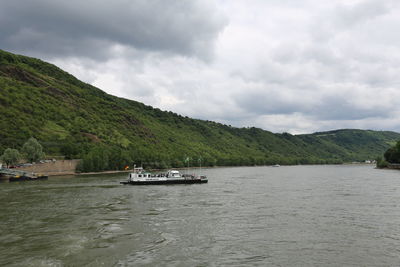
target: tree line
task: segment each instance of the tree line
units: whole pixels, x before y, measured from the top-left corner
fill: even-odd
[[[20,151],[16,149],[10,148],[5,149],[3,154],[1,155],[0,160],[5,164],[7,168],[20,162],[20,160],[25,159],[29,162],[32,163],[36,162],[44,158],[45,156],[42,145],[34,138],[32,137],[22,146],[21,153]]]
[[[216,157],[209,155],[189,155],[191,154],[168,156],[164,153],[158,153],[152,150],[146,151],[135,149],[125,149],[118,147],[108,146],[104,144],[98,144],[86,147],[85,144],[79,144],[65,143],[63,151],[66,159],[79,158],[81,159],[76,168],[76,172],[99,172],[109,170],[122,170],[126,168],[132,168],[134,164],[151,169],[159,169],[191,167],[197,167],[201,166],[205,167],[222,166],[258,166],[278,164],[285,165],[310,164],[339,164],[343,162],[337,159],[325,160],[312,157],[308,158],[294,157],[285,157],[271,155],[267,157],[241,156],[235,155],[223,155]],[[11,148],[6,148],[0,159],[7,168],[18,163],[23,159],[31,163],[37,162],[45,157],[42,146],[36,139],[32,137],[22,146],[21,151]]]
[[[384,157],[382,159],[381,157],[377,158],[377,167],[380,168],[384,168],[388,166],[388,164],[400,164],[400,141],[398,141],[395,146],[394,146],[390,148],[384,153]]]

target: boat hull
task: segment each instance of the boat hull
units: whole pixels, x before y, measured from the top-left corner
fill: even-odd
[[[10,182],[27,181],[45,180],[49,179],[48,178],[48,176],[31,177],[27,176],[19,176],[21,177],[16,178],[18,177],[10,177],[9,180]]]
[[[156,180],[150,181],[124,181],[120,182],[121,184],[140,185],[160,185],[179,184],[195,184],[208,183],[208,180],[206,179],[167,179],[169,180],[165,180],[155,181]]]

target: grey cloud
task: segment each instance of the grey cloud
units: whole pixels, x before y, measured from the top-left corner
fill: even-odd
[[[306,116],[315,120],[333,121],[350,120],[360,120],[370,118],[377,118],[382,116],[381,111],[383,107],[375,105],[371,107],[357,103],[352,98],[353,94],[335,94],[331,92],[324,96],[322,93],[318,94],[308,92],[292,91],[283,88],[277,89],[267,89],[234,95],[234,98],[238,106],[249,114],[253,114],[253,116],[260,116],[268,114],[283,115],[292,115],[296,113]]]
[[[252,92],[247,92],[242,94],[238,94],[234,97],[236,101],[237,105],[248,112],[259,115],[268,114],[291,114],[303,110],[302,104],[298,101],[293,101],[286,98],[282,95],[280,95],[278,91],[274,90],[264,90],[266,91]]]
[[[363,31],[363,25],[369,25],[368,30],[374,30],[376,27],[375,22],[383,17],[387,16],[398,7],[398,1],[390,0],[363,0],[355,4],[351,4],[339,1],[335,4],[333,8],[323,11],[319,15],[315,17],[314,21],[311,25],[311,29],[310,33],[316,42],[327,42],[338,36],[347,32],[350,32],[356,28],[359,27],[358,31]],[[352,34],[360,34],[357,32],[352,32]],[[383,29],[379,29],[380,32]]]
[[[376,108],[367,108],[358,106],[352,103],[352,99],[347,99],[346,96],[330,96],[323,99],[322,98],[322,102],[316,105],[310,110],[306,114],[316,119],[321,120],[333,120],[337,121],[344,120],[360,120],[370,118],[374,118],[379,117],[380,110]]]
[[[112,56],[112,45],[119,45],[147,51],[153,51],[199,57],[203,59],[208,59],[212,56],[214,40],[225,25],[226,21],[212,5],[210,1],[183,1],[175,0],[171,1],[151,0],[123,0],[109,1],[103,0],[71,1],[49,0],[22,1],[5,0],[1,2],[0,19],[0,46],[4,49],[19,52],[27,52],[47,55],[52,54],[58,57],[65,56],[81,56],[102,59]]]
[[[365,22],[387,14],[390,10],[390,1],[386,1],[366,0],[367,1],[362,1],[354,5],[348,6],[341,5],[336,8],[335,17],[334,21],[339,25],[343,27],[348,28],[349,26],[353,26],[359,23]]]

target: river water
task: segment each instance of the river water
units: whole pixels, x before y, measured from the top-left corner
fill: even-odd
[[[219,168],[202,170],[209,178],[209,184],[154,186],[140,186],[120,185],[119,181],[125,179],[125,174],[67,178],[51,178],[47,181],[8,183],[0,183],[0,266],[266,266],[400,266],[400,172],[391,170],[377,170],[370,166],[350,166],[304,166]]]

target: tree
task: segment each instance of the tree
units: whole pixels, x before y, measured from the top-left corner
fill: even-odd
[[[25,152],[26,157],[31,163],[36,162],[43,158],[44,158],[44,154],[42,150],[43,150],[42,145],[34,138],[32,137],[23,145],[22,150],[24,154]]]
[[[394,163],[399,164],[400,162],[400,141],[398,141],[396,145],[390,148],[384,153],[384,157],[387,162],[390,163]]]
[[[81,151],[81,147],[79,143],[68,140],[62,145],[60,151],[65,157],[65,159],[72,159],[77,157]]]
[[[376,167],[379,168],[384,168],[388,167],[388,162],[380,157],[379,156],[376,160]]]
[[[396,146],[388,149],[384,154],[385,160],[391,163],[400,163],[400,152],[397,146]]]
[[[17,163],[21,157],[21,156],[18,150],[9,148],[7,148],[4,152],[2,156],[1,155],[1,159],[6,165],[8,169],[9,165],[13,165]]]

